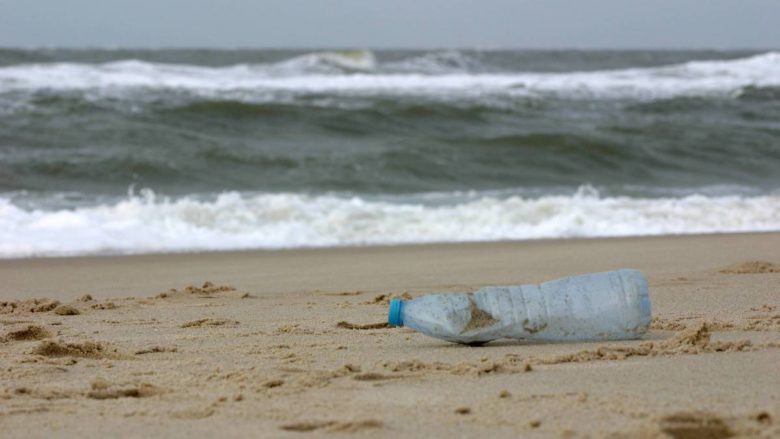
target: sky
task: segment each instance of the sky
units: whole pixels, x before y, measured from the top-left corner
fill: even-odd
[[[135,47],[370,48],[616,48],[780,48],[780,0],[253,0],[0,0],[0,47]]]

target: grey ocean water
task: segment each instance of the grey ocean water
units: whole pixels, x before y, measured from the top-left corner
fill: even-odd
[[[762,230],[780,230],[780,51],[489,51],[467,50],[405,51],[113,50],[0,50],[0,256],[11,256],[308,246]]]

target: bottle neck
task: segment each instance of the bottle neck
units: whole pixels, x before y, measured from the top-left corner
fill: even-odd
[[[390,300],[388,312],[388,326],[404,326],[403,321],[403,309],[404,301],[400,299],[394,298]]]

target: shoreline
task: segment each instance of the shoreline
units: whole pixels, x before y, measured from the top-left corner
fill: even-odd
[[[345,281],[334,283],[333,288],[373,290],[367,286],[361,286],[359,279],[374,275],[386,278],[381,266],[397,256],[435,258],[452,263],[458,263],[460,268],[503,273],[498,276],[486,277],[483,282],[506,283],[537,282],[573,274],[555,267],[564,259],[569,264],[582,267],[581,272],[603,271],[623,267],[618,259],[611,258],[599,263],[589,260],[588,250],[611,255],[625,247],[640,246],[657,252],[668,244],[670,250],[686,252],[689,246],[703,245],[718,248],[735,244],[734,250],[753,251],[767,260],[780,253],[772,250],[780,247],[780,232],[746,232],[626,237],[534,239],[513,241],[453,242],[392,245],[324,247],[114,255],[95,255],[0,259],[0,278],[5,279],[0,285],[0,298],[29,297],[47,292],[47,285],[56,280],[59,288],[57,294],[78,294],[85,288],[113,297],[140,291],[154,293],[154,285],[159,284],[160,288],[182,276],[237,283],[235,279],[247,279],[250,286],[255,287],[251,272],[258,264],[278,272],[296,286],[288,288],[281,284],[280,291],[317,290],[317,283],[333,281],[320,272],[323,265],[332,270],[349,269],[350,264],[358,263],[367,276],[348,272]],[[469,279],[464,283],[472,287],[480,285],[480,278],[435,268],[437,274]],[[648,270],[647,263],[662,264],[663,260],[643,258],[632,250],[635,268]],[[686,268],[695,269],[718,263],[687,258]],[[308,268],[307,277],[315,271],[319,277],[304,283],[294,270]],[[471,267],[464,263],[461,256],[470,251],[479,256]],[[514,266],[507,258],[522,256],[530,266]],[[118,285],[100,281],[109,279],[115,275],[126,283]],[[192,265],[216,267],[201,274],[198,269],[189,269]],[[128,274],[151,273],[155,275],[128,280]],[[92,275],[95,270],[103,271],[101,275],[86,282],[82,277]],[[708,258],[719,260],[723,266],[730,259],[712,254]],[[529,277],[525,280],[508,275],[512,272]],[[625,267],[631,265],[632,260],[627,258]],[[459,282],[441,282],[442,286]],[[560,254],[572,253],[566,259]],[[417,286],[424,292],[426,286]]]
[[[688,233],[616,236],[592,236],[552,238],[547,237],[516,239],[461,241],[448,241],[372,244],[359,245],[353,244],[326,246],[308,246],[294,247],[231,249],[163,251],[132,253],[78,254],[43,255],[24,257],[10,257],[0,258],[0,263],[4,261],[41,260],[58,259],[93,258],[164,256],[195,255],[204,255],[226,253],[244,254],[249,253],[276,253],[301,251],[356,250],[361,249],[404,248],[426,246],[436,247],[466,245],[517,244],[533,242],[560,242],[605,240],[670,238],[693,237],[757,235],[780,234],[780,230],[766,230],[764,231],[722,232]]]

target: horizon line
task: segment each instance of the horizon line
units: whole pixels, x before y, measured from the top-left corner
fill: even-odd
[[[90,50],[119,51],[124,50],[147,51],[182,50],[247,51],[257,50],[280,51],[410,51],[443,50],[503,51],[553,52],[558,51],[599,51],[610,52],[633,51],[655,51],[659,52],[688,51],[734,52],[741,51],[778,51],[780,47],[695,47],[654,47],[650,46],[622,47],[583,47],[571,46],[549,47],[497,46],[423,46],[415,47],[393,46],[366,47],[354,46],[216,46],[198,45],[188,46],[144,46],[98,45],[68,46],[46,45],[14,46],[0,45],[0,50]]]

